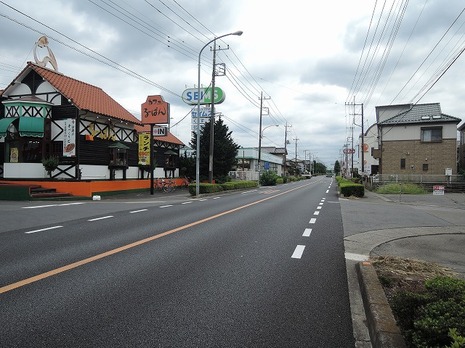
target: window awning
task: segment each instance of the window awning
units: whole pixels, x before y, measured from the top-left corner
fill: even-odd
[[[11,123],[17,119],[16,117],[7,117],[9,118],[4,118],[0,119],[0,137],[5,137],[7,134],[8,128],[9,128]]]
[[[44,137],[44,123],[45,119],[41,117],[20,117],[19,124],[19,132],[20,136],[25,137]]]

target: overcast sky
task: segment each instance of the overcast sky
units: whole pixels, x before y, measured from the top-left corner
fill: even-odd
[[[316,159],[332,168],[352,134],[353,113],[360,114],[363,102],[366,129],[375,122],[375,105],[440,102],[443,113],[465,120],[465,55],[459,56],[465,45],[465,17],[463,0],[378,0],[288,1],[245,0],[223,1],[201,0],[37,0],[19,1],[0,1],[0,25],[2,36],[0,51],[0,89],[6,87],[33,57],[33,46],[40,36],[47,35],[61,73],[101,88],[140,119],[140,107],[148,95],[162,95],[171,105],[171,131],[187,145],[190,141],[190,106],[182,102],[183,90],[197,86],[198,55],[204,45],[217,36],[241,30],[243,36],[230,36],[218,41],[217,63],[226,63],[226,76],[216,77],[216,85],[226,92],[226,100],[217,106],[236,143],[244,147],[258,147],[260,94],[266,96],[262,106],[269,108],[269,115],[263,115],[263,146],[283,147],[287,122],[289,157],[295,158],[296,143],[298,159]],[[201,65],[201,85],[210,85],[212,70],[212,53],[208,47],[203,51]],[[361,116],[356,116],[354,130],[355,144],[360,132]],[[346,105],[355,102],[356,107]]]

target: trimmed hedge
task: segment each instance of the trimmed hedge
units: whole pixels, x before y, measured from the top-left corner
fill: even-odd
[[[355,196],[356,197],[364,197],[364,191],[365,189],[363,184],[359,184],[343,178],[339,176],[336,179],[338,183],[340,191],[341,194],[345,197]]]
[[[253,188],[258,186],[258,183],[255,181],[231,181],[233,182],[228,182],[221,184],[199,183],[199,193],[202,194],[214,193],[239,189]],[[192,196],[196,196],[196,184],[192,182],[189,186],[189,192]]]

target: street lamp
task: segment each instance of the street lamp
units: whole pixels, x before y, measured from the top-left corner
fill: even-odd
[[[197,105],[197,122],[196,137],[197,135],[196,144],[196,196],[199,197],[200,185],[200,126],[200,92],[201,94],[200,79],[201,55],[204,49],[210,44],[215,41],[224,37],[232,35],[240,36],[244,33],[241,31],[236,31],[236,32],[225,34],[215,38],[211,40],[203,46],[199,53],[198,60],[198,82]],[[212,91],[212,98],[214,101],[214,91]],[[214,125],[209,125],[212,127]]]
[[[262,129],[261,126],[261,121],[260,124],[259,135],[259,139],[258,158],[258,167],[259,181],[260,181],[261,163],[261,141],[263,137],[263,133],[267,128],[272,127],[276,127],[280,126],[278,124],[272,125],[267,126]]]

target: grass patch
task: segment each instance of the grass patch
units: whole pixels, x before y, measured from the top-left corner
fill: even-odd
[[[425,194],[428,192],[421,186],[416,184],[408,183],[388,183],[390,184],[386,184],[379,187],[375,190],[376,193],[385,194]]]

